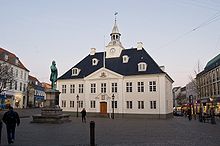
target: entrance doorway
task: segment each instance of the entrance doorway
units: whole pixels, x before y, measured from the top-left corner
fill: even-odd
[[[107,102],[100,102],[100,114],[107,114]]]

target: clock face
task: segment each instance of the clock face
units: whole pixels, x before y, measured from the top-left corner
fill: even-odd
[[[116,52],[115,51],[115,48],[111,48],[110,51],[112,53]]]

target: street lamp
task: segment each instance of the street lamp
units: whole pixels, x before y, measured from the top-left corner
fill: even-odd
[[[114,99],[115,97],[113,93],[112,98],[113,101],[112,106],[112,119],[114,119],[114,105],[115,107]]]
[[[77,118],[78,116],[78,106],[79,96],[78,93],[76,97],[77,99]]]

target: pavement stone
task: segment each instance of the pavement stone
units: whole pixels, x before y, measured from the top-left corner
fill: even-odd
[[[33,114],[40,113],[40,109],[19,109],[17,111],[21,118],[21,122],[20,126],[16,128],[16,139],[14,144],[11,144],[11,146],[85,146],[89,145],[90,141],[90,128],[89,121],[95,121],[95,141],[97,146],[220,146],[220,119],[216,120],[217,124],[215,125],[208,123],[201,123],[196,120],[188,121],[188,119],[183,117],[175,117],[171,119],[166,120],[152,119],[130,119],[121,118],[111,119],[107,118],[87,117],[87,123],[82,123],[80,118],[75,117],[71,117],[72,121],[68,123],[58,124],[43,124],[31,123]],[[2,131],[2,145],[7,145],[6,129],[4,124]]]

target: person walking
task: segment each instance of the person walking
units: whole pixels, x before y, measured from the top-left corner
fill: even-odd
[[[82,122],[85,122],[86,124],[86,111],[84,107],[82,111],[81,110],[82,118]]]
[[[16,124],[18,127],[20,123],[20,119],[18,113],[13,110],[13,107],[9,106],[9,111],[8,111],[3,115],[3,119],[2,119],[3,121],[6,125],[7,132],[7,136],[8,142],[9,144],[14,143],[15,137],[15,132]]]
[[[1,141],[2,129],[2,114],[0,112],[0,144],[1,146]]]

